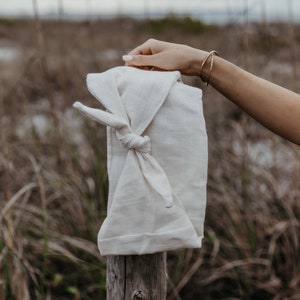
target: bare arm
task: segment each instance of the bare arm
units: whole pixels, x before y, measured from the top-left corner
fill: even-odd
[[[299,145],[300,145],[300,95],[292,92],[286,89],[254,75],[219,57],[214,57],[214,64],[210,79],[210,84],[230,100],[236,104],[259,122],[272,131],[285,138]],[[130,52],[129,56],[125,56],[126,65],[137,66],[147,68],[153,67],[163,70],[179,70],[182,74],[199,76],[202,62],[208,53],[188,46],[168,43],[155,40],[148,40],[147,42]],[[208,66],[204,70],[204,76],[208,76]]]
[[[215,62],[213,72],[210,81],[211,85],[219,91],[230,100],[236,104],[264,126],[281,136],[299,145],[300,145],[300,95],[292,92],[286,89],[254,75],[236,66],[221,58],[215,57],[214,62]]]

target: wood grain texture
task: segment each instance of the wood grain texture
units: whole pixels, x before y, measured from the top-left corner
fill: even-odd
[[[166,299],[167,284],[166,265],[166,253],[155,253],[155,254],[124,256],[107,256],[107,300],[136,300],[140,299],[153,300],[162,300]]]

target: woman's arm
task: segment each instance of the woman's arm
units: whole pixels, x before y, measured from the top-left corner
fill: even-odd
[[[254,75],[238,67],[219,57],[214,57],[214,64],[210,84],[230,100],[236,104],[264,126],[283,137],[299,145],[300,145],[300,95],[292,92],[286,89]]]
[[[212,86],[259,122],[272,131],[293,142],[300,145],[300,95],[292,92],[286,89],[254,75],[219,57],[214,56],[214,62],[209,82]],[[151,39],[133,50],[127,55],[123,57],[127,65],[142,67],[146,69],[154,67],[163,70],[178,70],[183,74],[200,76],[202,62],[208,54],[208,52],[197,49],[188,46],[163,42]],[[202,75],[207,78],[209,77],[209,69],[210,61],[208,60],[202,71]]]

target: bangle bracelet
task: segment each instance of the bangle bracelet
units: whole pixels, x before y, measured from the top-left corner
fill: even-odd
[[[200,73],[200,77],[202,81],[203,82],[208,86],[210,80],[213,67],[214,59],[214,55],[215,55],[219,56],[218,52],[214,50],[213,50],[208,53],[208,54],[204,59],[201,65]],[[210,58],[210,65],[209,74],[207,78],[208,79],[204,79],[203,74],[203,70],[206,63],[207,63]]]

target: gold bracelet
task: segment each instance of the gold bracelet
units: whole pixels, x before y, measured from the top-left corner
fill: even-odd
[[[214,59],[214,55],[215,55],[219,56],[218,52],[214,50],[213,50],[208,53],[208,54],[204,59],[201,65],[200,73],[200,77],[202,81],[203,82],[208,86],[210,80],[213,67]],[[205,65],[209,59],[210,57],[210,65],[209,74],[207,80],[204,80],[203,75],[203,69]]]

